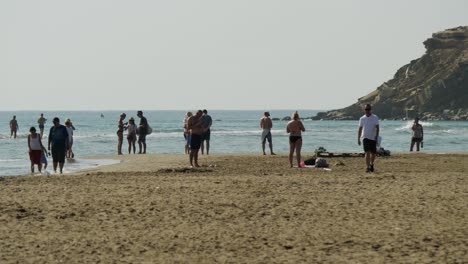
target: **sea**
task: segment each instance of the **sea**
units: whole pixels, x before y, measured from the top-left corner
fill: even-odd
[[[125,112],[128,118],[134,117],[138,125],[139,120],[135,110],[120,111],[0,111],[0,176],[29,175],[30,165],[27,144],[27,137],[30,127],[34,125],[38,131],[37,119],[42,112],[47,120],[42,144],[47,145],[47,136],[54,117],[59,117],[63,125],[65,119],[70,118],[75,126],[73,147],[75,158],[66,162],[64,172],[69,173],[115,163],[120,161],[112,159],[97,159],[91,157],[103,155],[115,155],[117,151],[117,123],[120,113]],[[210,145],[210,154],[231,153],[261,153],[261,149],[259,120],[263,115],[263,111],[253,110],[213,110],[209,112],[213,120]],[[361,152],[362,148],[357,143],[358,121],[341,121],[311,120],[302,120],[306,130],[303,134],[303,156],[311,155],[316,148],[322,147],[331,152]],[[183,121],[186,111],[176,110],[143,111],[153,129],[153,133],[147,137],[147,152],[163,154],[168,153],[184,153]],[[443,153],[464,152],[468,150],[468,121],[423,121],[424,133],[424,147],[422,151],[428,153]],[[393,152],[409,152],[412,121],[400,120],[381,120],[380,131],[382,138],[382,147]],[[274,152],[279,153],[287,153],[289,149],[286,127],[287,121],[281,121],[285,117],[289,117],[294,110],[269,110],[273,123],[272,135]],[[10,138],[9,122],[15,114],[19,125],[19,130],[16,139]],[[300,118],[313,117],[319,110],[299,110]],[[127,143],[124,137],[123,153],[127,153]],[[50,157],[48,171],[53,170]]]

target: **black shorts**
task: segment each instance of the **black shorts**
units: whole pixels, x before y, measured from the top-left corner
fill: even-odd
[[[290,135],[289,140],[291,143],[295,143],[299,140],[303,138],[300,136],[291,136]]]
[[[418,143],[422,142],[423,138],[419,138],[413,137],[412,138],[411,142],[414,143]]]
[[[52,145],[52,149],[51,151],[53,162],[64,163],[65,159],[66,148],[65,145]]]
[[[141,143],[146,143],[146,134],[142,134],[140,133],[138,137],[138,142]]]
[[[377,153],[376,145],[376,141],[365,138],[363,141],[363,147],[365,152]]]
[[[200,149],[202,139],[202,135],[192,134],[191,136],[190,145],[191,149]]]
[[[207,131],[203,133],[202,138],[202,140],[206,140],[208,141],[210,140],[210,136],[211,132],[209,128]]]

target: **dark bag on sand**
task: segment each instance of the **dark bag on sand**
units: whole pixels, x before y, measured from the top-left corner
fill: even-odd
[[[313,158],[311,158],[304,160],[304,164],[307,165],[313,165],[311,166],[315,165],[315,161],[316,159],[312,157]]]
[[[326,160],[322,158],[317,158],[315,162],[315,167],[320,168],[328,168],[329,166]]]

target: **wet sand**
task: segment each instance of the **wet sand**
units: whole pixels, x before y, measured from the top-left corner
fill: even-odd
[[[98,158],[123,158],[125,162],[71,175],[0,177],[0,263],[96,263],[307,263],[468,263],[468,154],[398,154],[376,160],[376,173],[365,173],[364,158],[327,158],[331,171],[316,169],[291,169],[286,155],[269,156],[257,155],[218,155],[202,156],[200,162],[204,167],[193,169],[188,167],[188,156],[182,155],[158,155],[106,156]]]

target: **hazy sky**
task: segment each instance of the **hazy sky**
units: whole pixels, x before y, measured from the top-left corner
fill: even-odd
[[[468,0],[354,0],[331,1],[217,0],[185,0],[149,1],[89,0],[70,1],[62,0],[0,1],[0,79],[1,99],[0,110],[46,110],[193,109],[332,109],[348,106],[392,77],[398,68],[423,55],[425,51],[422,42],[437,31],[468,24]]]

